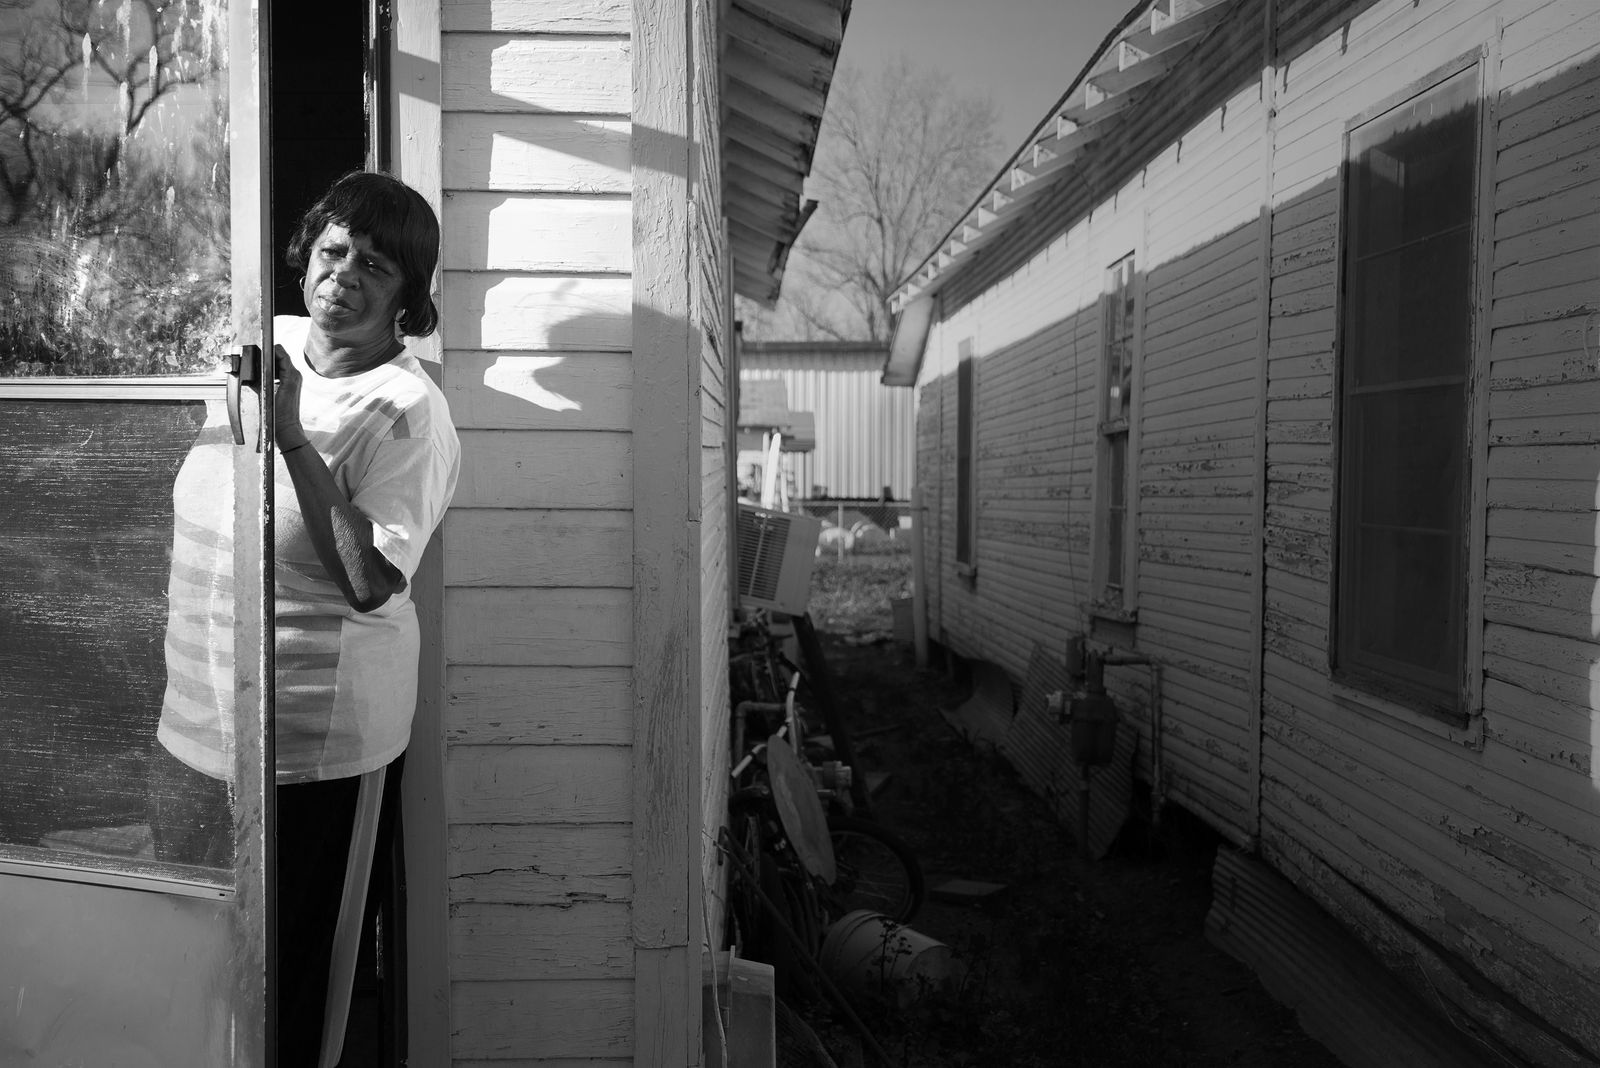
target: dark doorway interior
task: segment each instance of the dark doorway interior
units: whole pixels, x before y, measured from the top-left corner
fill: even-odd
[[[374,11],[384,0],[352,3],[323,0],[274,0],[271,7],[271,241],[274,254],[273,313],[302,316],[305,311],[297,272],[284,263],[284,251],[301,215],[334,179],[348,171],[386,165],[386,154],[380,150],[382,124],[373,121],[386,97],[386,30]],[[398,828],[390,855],[375,857],[341,1068],[399,1068],[406,1060],[403,861]],[[385,822],[397,817],[386,797]]]
[[[305,315],[297,274],[283,262],[283,252],[299,218],[336,177],[367,165],[367,4],[304,0],[276,0],[272,6],[271,136],[272,142],[271,210],[274,254],[274,309],[276,314]]]

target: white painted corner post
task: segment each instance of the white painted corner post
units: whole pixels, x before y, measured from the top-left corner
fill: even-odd
[[[448,950],[447,839],[444,793],[444,755],[445,660],[443,641],[443,529],[434,535],[412,584],[421,632],[418,703],[401,786],[402,820],[406,866],[406,1006],[408,1059],[414,1065],[450,1064],[450,963]],[[384,103],[393,118],[390,148],[393,172],[420,192],[443,217],[441,23],[440,0],[397,0],[393,7],[389,97]],[[427,339],[413,339],[410,349],[436,371],[441,371],[445,340],[438,332]],[[442,287],[436,285],[434,296],[443,313]]]
[[[700,477],[699,346],[693,317],[691,255],[692,62],[689,0],[635,0],[633,7],[632,99],[633,257],[633,641],[634,653],[633,884],[632,927],[635,949],[634,1064],[648,1067],[700,1064],[699,778],[700,606],[699,581]]]

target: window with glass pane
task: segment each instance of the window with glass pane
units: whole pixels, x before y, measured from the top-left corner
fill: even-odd
[[[1120,608],[1126,583],[1125,546],[1127,531],[1128,470],[1127,459],[1132,394],[1135,332],[1134,256],[1129,255],[1107,269],[1103,301],[1102,358],[1104,387],[1100,428],[1103,445],[1100,493],[1103,546],[1100,564],[1102,601]]]
[[[210,370],[230,339],[228,111],[225,87],[226,5],[218,0],[177,0],[161,5],[128,0],[15,0],[0,7],[0,376],[143,375]]]
[[[1473,66],[1350,132],[1346,170],[1339,447],[1335,662],[1343,675],[1380,678],[1390,687],[1424,698],[1436,707],[1455,710],[1464,644],[1466,455],[1473,298],[1474,186],[1478,152],[1479,73]]]
[[[957,502],[956,562],[969,567],[974,561],[974,547],[976,531],[974,494],[975,490],[975,399],[974,370],[970,339],[960,341],[958,353],[957,380]]]
[[[7,858],[100,869],[110,862],[230,869],[233,849],[230,784],[206,779],[201,799],[186,776],[171,776],[155,734],[167,687],[167,642],[174,539],[184,534],[174,511],[174,485],[187,458],[232,445],[216,385],[218,363],[232,336],[227,4],[221,0],[20,0],[0,6],[0,636],[0,851]],[[214,572],[199,579],[216,594],[210,610],[226,643],[233,621],[230,574]],[[178,813],[191,836],[167,850],[156,840]],[[202,491],[231,502],[229,484],[207,477]],[[231,664],[231,647],[205,650],[210,662]],[[220,554],[229,531],[211,533]],[[225,877],[214,870],[196,877],[214,883]]]

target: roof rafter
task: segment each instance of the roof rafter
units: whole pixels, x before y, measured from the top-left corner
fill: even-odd
[[[837,44],[844,32],[844,21],[849,6],[826,0],[741,0],[741,6],[748,10],[759,12],[763,19],[786,32],[818,45]]]
[[[717,0],[720,32],[718,67],[723,204],[736,293],[769,303],[777,296],[789,252],[816,205],[802,198],[803,184],[812,164],[820,124],[852,0]]]
[[[770,23],[755,16],[738,0],[728,12],[724,27],[729,39],[746,47],[762,61],[800,82],[831,84],[838,46],[831,53],[781,31]]]
[[[725,182],[723,193],[724,201],[730,203],[739,203],[754,210],[776,210],[786,213],[797,213],[800,206],[800,195],[793,190],[752,179],[736,182],[731,180],[739,170],[737,164],[729,164],[724,170],[729,180]]]
[[[773,240],[782,241],[790,238],[782,221],[773,217],[770,209],[738,200],[725,200],[724,210],[731,222],[738,222],[753,232],[764,235]]]
[[[735,45],[727,50],[723,59],[723,70],[728,79],[735,81],[807,115],[821,119],[826,101],[827,87],[786,78],[742,47]]]

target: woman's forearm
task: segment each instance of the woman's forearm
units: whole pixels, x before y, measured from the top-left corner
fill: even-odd
[[[392,595],[405,587],[404,576],[374,547],[371,522],[346,499],[317,450],[304,441],[284,448],[280,452],[293,482],[307,534],[320,561],[352,607],[366,613],[384,605]]]

